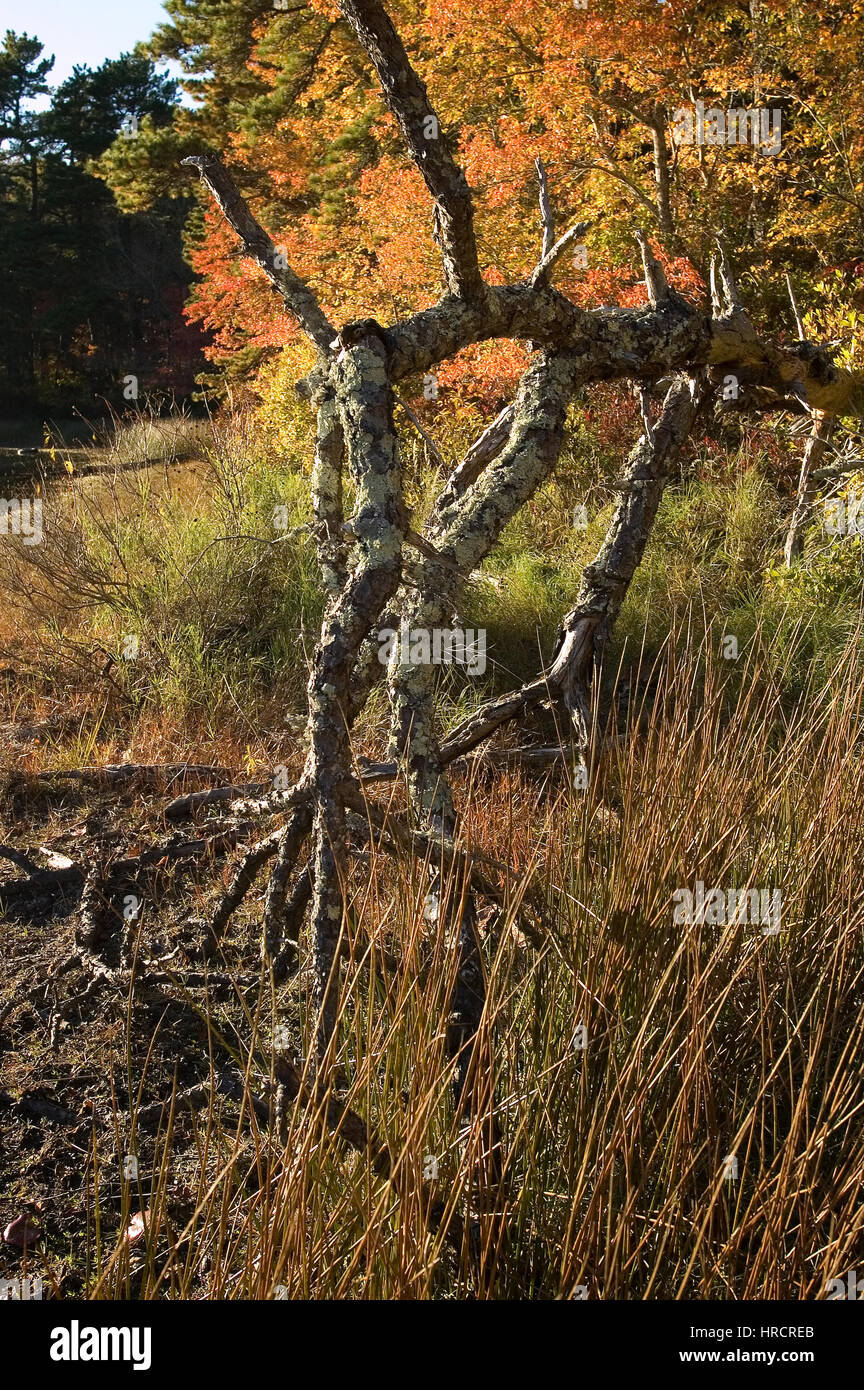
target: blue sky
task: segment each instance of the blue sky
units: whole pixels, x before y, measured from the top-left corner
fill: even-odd
[[[133,48],[136,42],[146,39],[165,16],[160,0],[2,0],[0,32],[9,29],[38,38],[44,45],[44,56],[55,55],[55,65],[49,76],[50,83],[57,85],[69,75],[76,63],[96,67],[107,58],[113,58]]]

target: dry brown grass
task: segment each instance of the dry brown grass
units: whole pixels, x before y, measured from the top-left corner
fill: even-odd
[[[239,980],[233,997],[181,991],[200,1028],[182,1039],[134,993],[114,1007],[104,1064],[126,1096],[101,1094],[74,1234],[39,1256],[58,1282],[69,1263],[88,1295],[188,1298],[401,1298],[528,1297],[651,1298],[818,1298],[861,1259],[864,1187],[864,949],[862,945],[861,683],[852,644],[827,687],[786,704],[756,641],[736,678],[706,650],[668,660],[624,738],[605,742],[587,791],[570,790],[558,774],[544,783],[482,770],[463,780],[466,837],[515,867],[506,910],[483,913],[488,1001],[478,1048],[474,1116],[467,1126],[453,1117],[444,1036],[452,957],[424,919],[423,867],[374,854],[358,865],[350,886],[338,1058],[348,1081],[342,1098],[368,1122],[393,1159],[389,1181],[327,1128],[314,1101],[289,1102],[281,1134],[217,1092],[205,1107],[167,1106],[159,1131],[135,1121],[138,1109],[231,1065],[260,1096],[273,1080],[275,1031],[282,1026],[299,1056],[312,1031],[304,971],[283,991],[240,987],[257,968],[256,904],[238,924],[219,965]],[[780,887],[782,931],[765,936],[758,925],[674,924],[672,894],[698,880],[723,887]],[[28,1076],[52,1072],[60,1104],[68,1054],[94,1056],[107,1018],[97,1005],[74,1021],[56,1056],[36,1029],[27,1033]],[[543,884],[551,919],[547,940],[534,948],[521,933],[518,903],[527,878]],[[139,951],[158,933],[170,946],[174,914],[167,899],[144,916]],[[483,1155],[493,1110],[502,1135],[503,1181],[484,1179]],[[121,1234],[137,1208],[149,1208],[148,1238],[131,1248]],[[118,1182],[120,1155],[139,1154],[140,1183]],[[189,899],[206,910],[209,889],[200,883]],[[738,1158],[737,1181],[723,1177],[728,1155]],[[578,1026],[586,1028],[587,1048],[573,1046]]]

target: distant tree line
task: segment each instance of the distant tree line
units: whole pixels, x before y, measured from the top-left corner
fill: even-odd
[[[52,93],[48,81],[54,61],[36,38],[7,31],[0,50],[0,414],[103,412],[106,404],[124,406],[124,379],[135,376],[140,392],[189,393],[201,364],[202,332],[186,323],[181,313],[193,275],[183,257],[183,229],[193,203],[188,195],[158,197],[146,210],[121,211],[108,184],[98,175],[96,163],[115,142],[136,140],[142,122],[155,129],[169,125],[178,99],[177,82],[159,73],[150,59],[138,53],[124,54],[93,69],[80,65]],[[50,105],[35,110],[34,99],[50,94]]]

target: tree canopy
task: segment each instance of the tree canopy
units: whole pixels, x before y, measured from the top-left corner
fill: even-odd
[[[862,134],[855,119],[864,18],[861,0],[814,5],[791,0],[592,0],[585,6],[542,0],[431,0],[397,0],[392,12],[475,195],[480,266],[489,283],[504,283],[531,263],[537,236],[536,159],[545,162],[561,224],[591,219],[582,263],[574,259],[560,284],[579,304],[634,303],[642,293],[632,247],[634,225],[654,237],[671,282],[686,294],[704,289],[713,240],[719,233],[731,244],[756,311],[792,323],[785,274],[790,265],[803,309],[815,309],[813,286],[830,284],[831,305],[820,295],[823,315],[861,298]],[[172,153],[226,152],[251,203],[293,266],[314,285],[332,316],[397,315],[434,300],[442,286],[434,232],[419,172],[408,157],[370,67],[334,4],[167,0],[170,21],[152,36],[150,53],[180,61],[194,106],[176,108],[170,139],[153,131],[149,146],[115,147],[102,168],[127,206],[145,205]],[[256,268],[237,261],[231,236],[209,207],[191,257],[199,277],[192,314],[214,332],[213,356],[221,365],[248,364],[282,344],[292,330]],[[685,144],[674,116],[699,104],[710,114],[765,108],[775,114],[778,143],[728,142],[708,119],[703,138]],[[479,394],[506,395],[525,359],[521,349],[497,345],[476,349],[446,370],[447,381],[473,383]]]

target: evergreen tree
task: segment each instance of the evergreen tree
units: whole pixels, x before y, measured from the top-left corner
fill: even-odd
[[[0,56],[0,396],[8,409],[99,410],[102,396],[122,405],[122,379],[130,373],[139,378],[142,388],[190,391],[198,364],[198,336],[183,325],[181,310],[192,277],[182,255],[182,234],[193,201],[172,187],[170,196],[152,195],[146,207],[124,212],[98,170],[98,158],[116,146],[126,151],[138,141],[170,134],[177,105],[177,82],[159,73],[153,61],[140,52],[124,54],[93,69],[80,65],[54,92],[48,110],[33,111],[33,99],[49,92],[47,78],[53,64],[36,38],[7,32]]]

